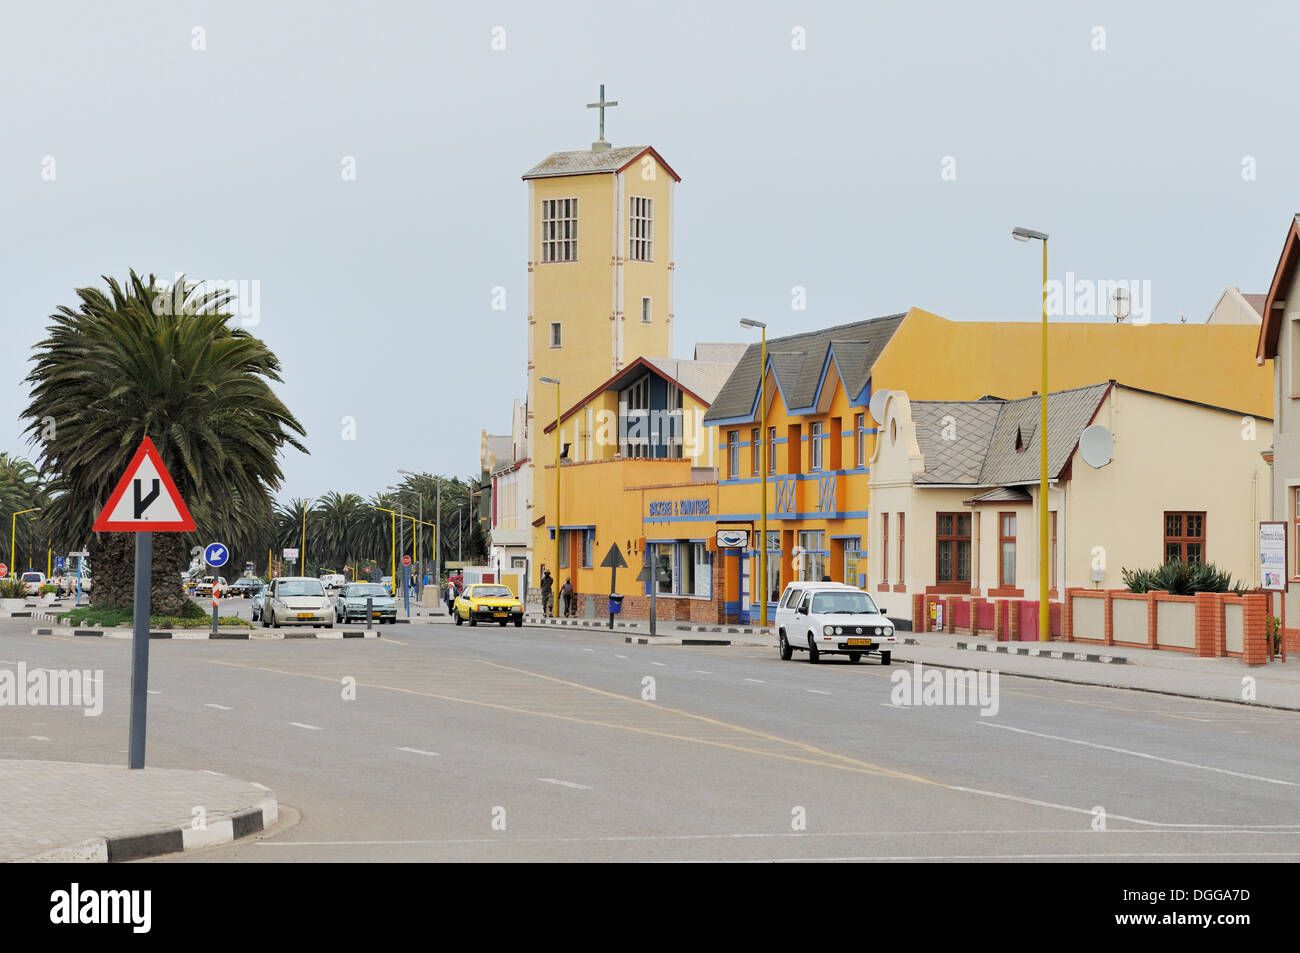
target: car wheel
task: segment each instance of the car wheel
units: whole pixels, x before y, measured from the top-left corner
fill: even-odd
[[[813,638],[810,634],[808,638],[809,648],[809,662],[813,664],[818,663],[820,655]]]
[[[500,627],[505,627],[507,624],[507,620],[503,620],[499,622]]]
[[[282,627],[277,617],[272,612],[271,622],[272,620],[272,627],[277,628]]]
[[[477,627],[477,618],[471,614],[469,619],[469,623],[471,627]]]
[[[886,666],[891,665],[891,651],[883,651],[880,653],[881,659],[881,664]]]
[[[522,627],[522,618],[517,618],[514,622],[515,627]]]
[[[857,663],[860,661],[862,653],[858,652],[851,652],[847,654],[851,663]]]
[[[332,630],[334,627],[334,623],[332,622],[325,626],[326,629]]]
[[[787,639],[783,629],[779,634],[779,652],[781,660],[791,660],[793,651]]]
[[[459,626],[463,624],[463,621],[458,611],[454,613],[455,625]]]

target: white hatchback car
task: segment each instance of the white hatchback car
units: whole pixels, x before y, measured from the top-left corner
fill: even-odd
[[[334,606],[319,579],[307,577],[286,577],[273,579],[265,591],[260,617],[262,627],[289,625],[309,625],[317,627],[333,628],[335,619]]]
[[[809,652],[809,662],[817,663],[822,654],[846,654],[856,664],[865,653],[878,652],[882,664],[890,665],[893,646],[897,643],[895,627],[867,592],[842,583],[824,582],[792,582],[785,588],[776,613],[781,658],[789,661],[795,649]]]

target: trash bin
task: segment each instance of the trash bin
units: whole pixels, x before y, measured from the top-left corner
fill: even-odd
[[[609,596],[609,614],[616,615],[621,613],[622,604],[624,595],[611,593]]]

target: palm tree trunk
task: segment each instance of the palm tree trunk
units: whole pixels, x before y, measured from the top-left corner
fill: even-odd
[[[134,602],[134,573],[135,533],[100,533],[94,535],[90,547],[91,563],[94,568],[93,602],[97,605],[130,608]],[[150,611],[152,615],[179,616],[187,599],[180,583],[180,574],[188,561],[188,551],[184,535],[179,533],[158,533],[154,535],[151,580]]]

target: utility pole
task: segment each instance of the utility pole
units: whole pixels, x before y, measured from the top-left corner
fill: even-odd
[[[436,504],[434,554],[434,572],[433,576],[435,584],[441,584],[440,540],[441,536],[440,501],[441,480],[440,476],[436,476]]]

